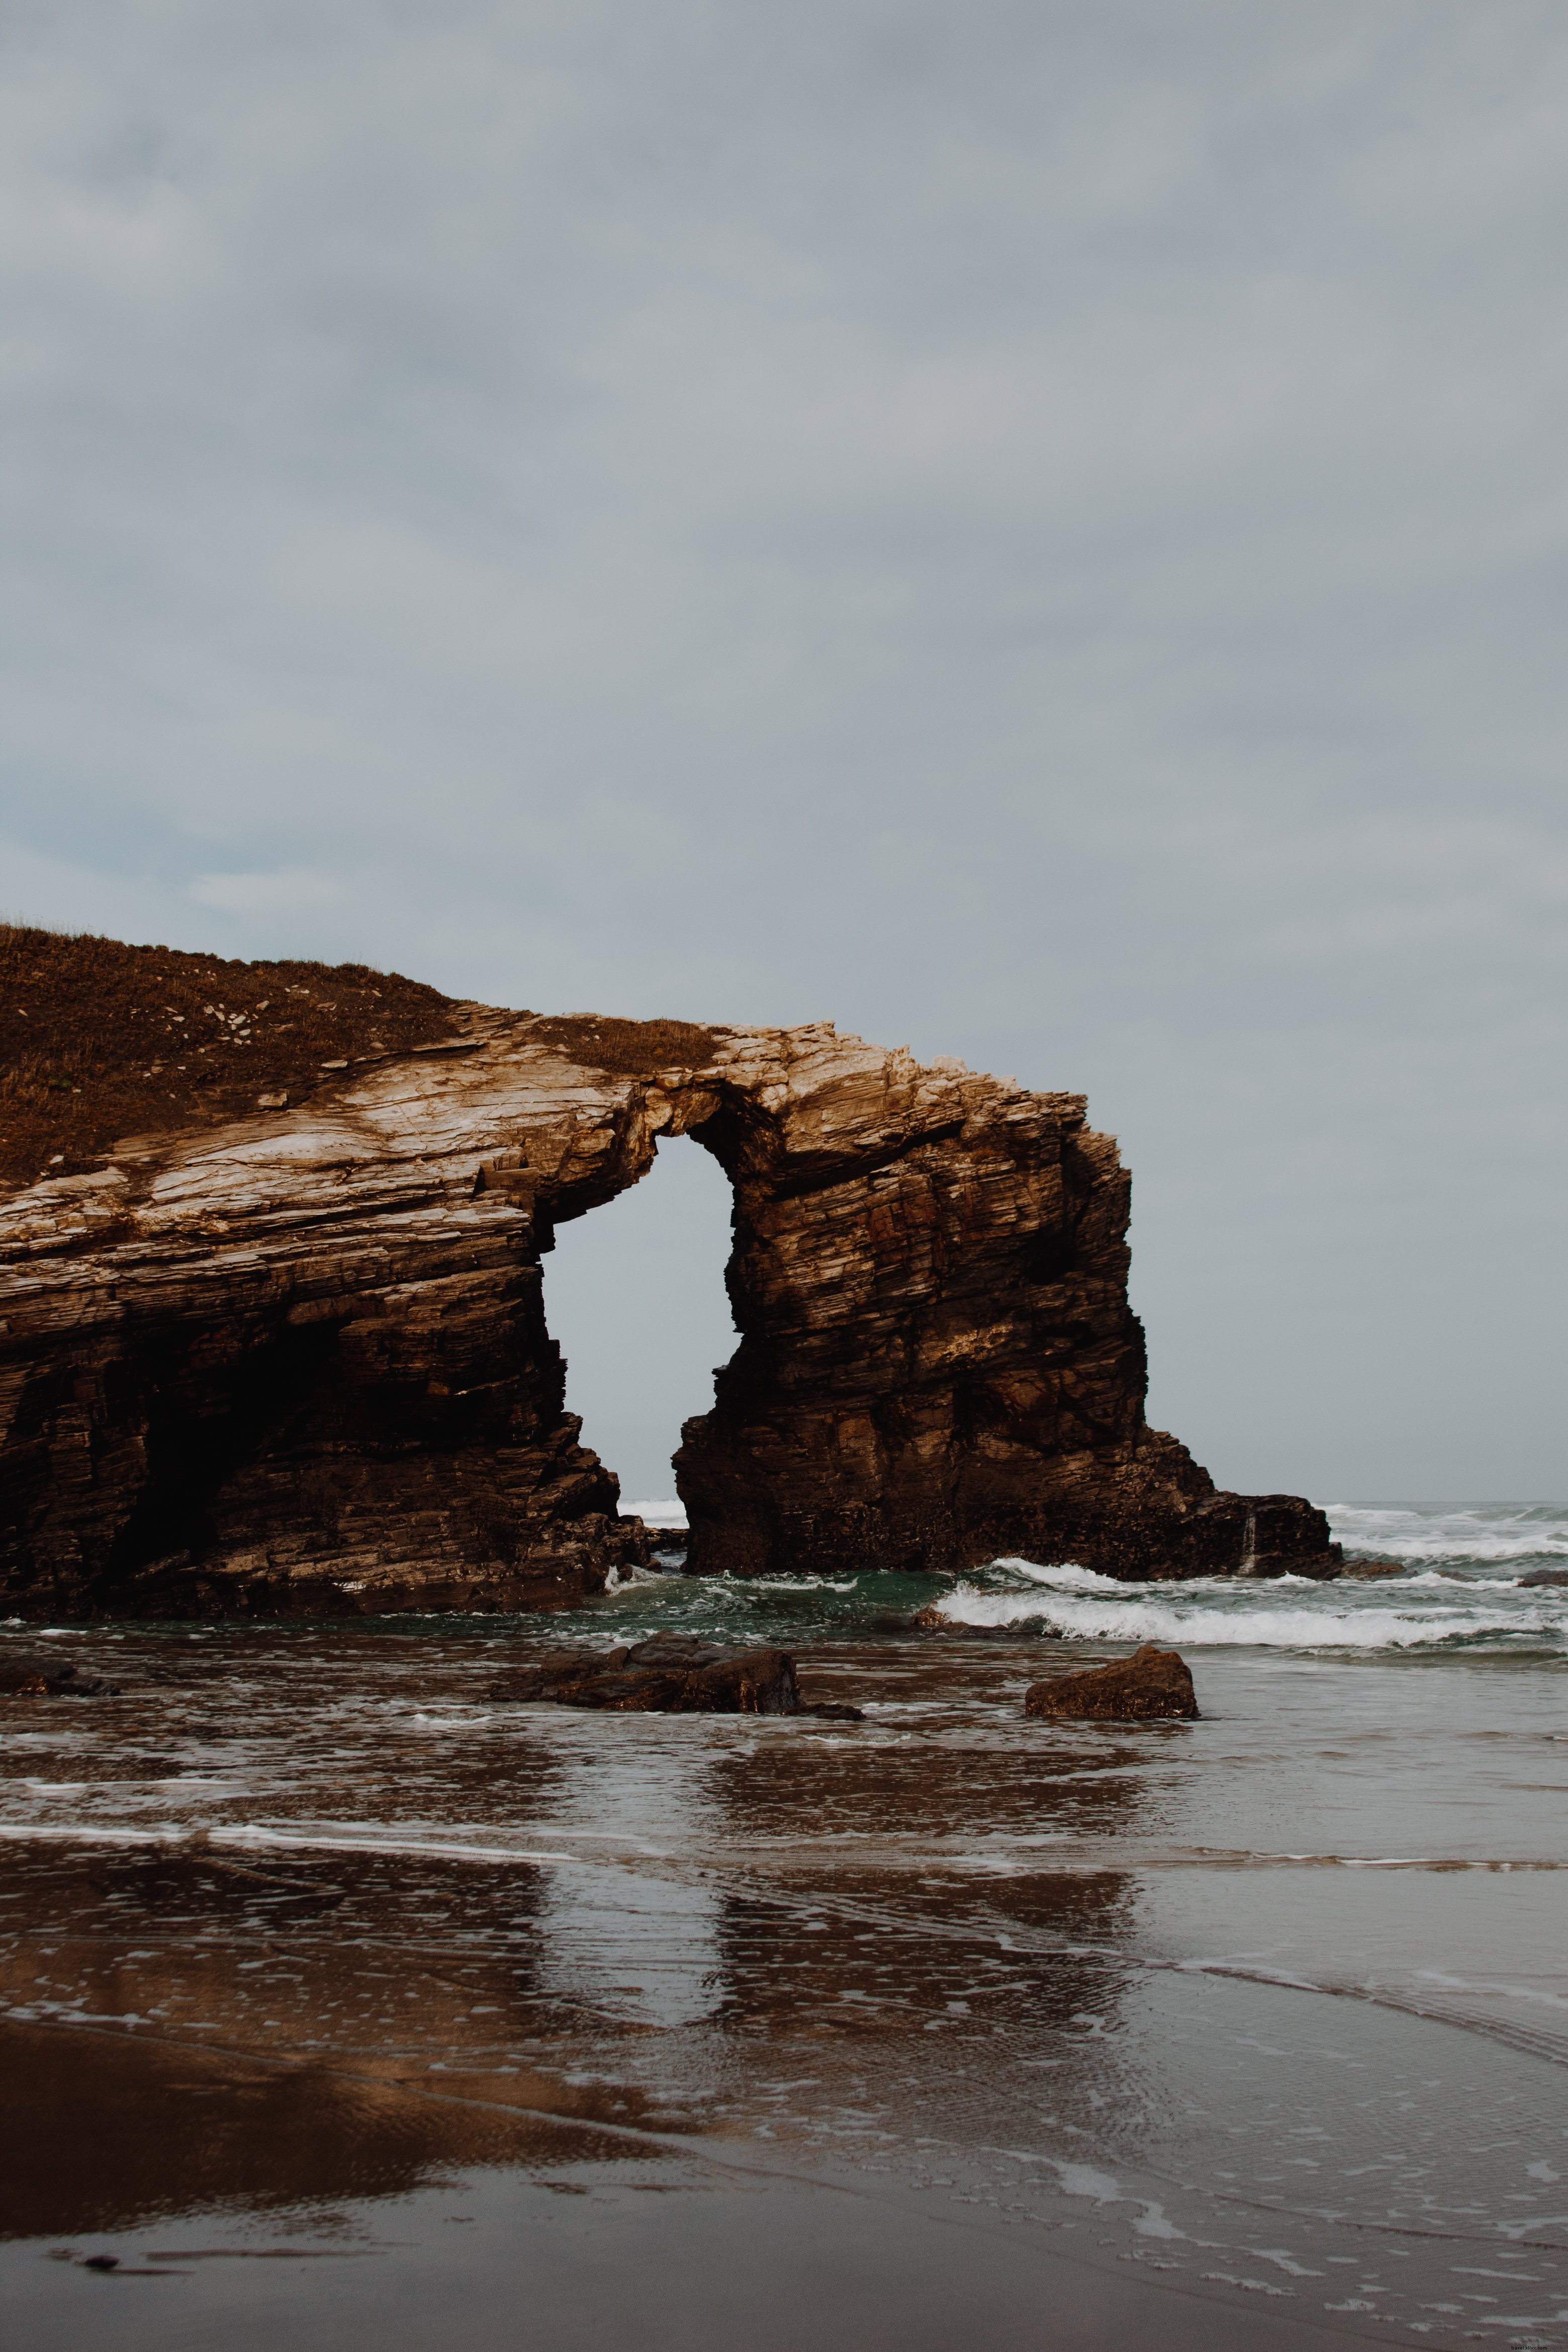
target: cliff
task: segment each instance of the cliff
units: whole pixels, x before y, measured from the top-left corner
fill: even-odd
[[[618,1482],[580,1443],[544,1311],[540,1265],[558,1225],[610,1200],[648,1171],[660,1137],[691,1133],[727,1169],[736,1197],[729,1287],[741,1339],[707,1416],[687,1423],[675,1465],[697,1571],[967,1567],[1001,1552],[1079,1560],[1120,1577],[1338,1571],[1322,1514],[1297,1497],[1221,1495],[1177,1443],[1145,1425],[1143,1332],[1126,1303],[1128,1178],[1077,1096],[1036,1092],[810,1024],[788,1030],[538,1016],[451,1003],[397,977],[308,966],[250,966],[10,932],[30,1003],[21,1066],[19,1003],[0,1007],[0,1053],[26,1123],[0,1199],[0,1612],[24,1617],[562,1607],[648,1555],[641,1524],[617,1517]],[[67,1087],[49,1056],[47,1011],[90,953],[119,977],[76,992]],[[113,1104],[131,1100],[148,1124],[107,1144]]]

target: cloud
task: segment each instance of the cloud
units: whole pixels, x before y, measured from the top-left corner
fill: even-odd
[[[237,952],[350,954],[493,1000],[843,1024],[1089,1092],[1135,1167],[1134,1291],[1149,1318],[1159,1408],[1232,1481],[1355,1486],[1551,1483],[1559,1168],[1564,729],[1559,621],[1568,541],[1561,215],[1568,190],[1568,28],[1555,11],[1416,0],[1262,12],[1238,0],[797,5],[454,0],[438,13],[270,0],[222,26],[193,0],[64,0],[7,19],[0,72],[0,643],[6,648],[0,898],[43,889],[53,915]]]

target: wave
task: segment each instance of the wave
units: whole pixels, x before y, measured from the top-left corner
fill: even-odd
[[[1048,1598],[1041,1591],[987,1591],[964,1580],[937,1605],[942,1615],[956,1622],[999,1629],[1034,1623],[1066,1638],[1173,1644],[1187,1647],[1247,1646],[1290,1649],[1404,1649],[1501,1636],[1529,1636],[1555,1647],[1568,1643],[1568,1612],[1542,1603],[1509,1609],[1419,1607],[1407,1611],[1382,1606],[1316,1605],[1280,1606],[1255,1600],[1255,1591],[1180,1589],[1180,1596],[1160,1601],[1127,1597],[1127,1589],[1098,1579],[1093,1592],[1055,1587]],[[1043,1577],[1059,1576],[1059,1571],[1036,1571]]]
[[[999,1558],[994,1564],[997,1568],[1012,1570],[1055,1590],[1114,1592],[1124,1591],[1125,1587],[1115,1580],[1071,1562],[1042,1564],[1016,1556]]]

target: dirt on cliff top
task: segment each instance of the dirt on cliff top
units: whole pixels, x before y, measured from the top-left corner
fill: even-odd
[[[716,1033],[700,1024],[663,1018],[638,1021],[583,1013],[537,1019],[531,1034],[584,1066],[622,1075],[648,1076],[673,1066],[701,1068],[712,1058]]]
[[[429,986],[362,965],[293,961],[253,962],[32,928],[0,925],[0,1185],[18,1185],[99,1167],[120,1137],[230,1120],[256,1111],[264,1096],[299,1102],[336,1074],[329,1066],[438,1041],[450,1033],[455,1004]]]

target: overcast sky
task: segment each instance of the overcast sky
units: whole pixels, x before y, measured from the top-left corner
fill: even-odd
[[[0,16],[0,656],[5,666],[0,908],[24,918],[235,954],[365,958],[500,1003],[840,1026],[1089,1097],[1134,1170],[1134,1297],[1151,1333],[1152,1408],[1227,1485],[1356,1496],[1564,1496],[1564,1026],[1568,14],[1528,0],[967,1],[342,0],[9,0]],[[622,1433],[641,1492],[724,1352],[722,1186],[681,1146],[643,1190],[563,1240],[554,1292],[590,1435]]]

